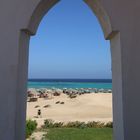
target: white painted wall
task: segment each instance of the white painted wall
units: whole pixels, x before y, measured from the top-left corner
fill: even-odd
[[[104,32],[105,38],[110,39],[111,41],[112,60],[113,82],[113,91],[114,135],[114,140],[139,140],[140,138],[139,128],[140,124],[140,112],[139,108],[140,104],[140,95],[139,91],[140,83],[139,85],[140,73],[140,41],[139,37],[140,29],[139,27],[140,23],[139,12],[140,14],[140,1],[138,0],[85,0],[96,14],[100,22]],[[0,114],[0,140],[24,140],[25,138],[24,129],[25,131],[26,103],[26,89],[28,61],[28,47],[29,39],[31,34],[35,34],[39,23],[40,23],[41,19],[45,14],[58,0],[0,0]]]

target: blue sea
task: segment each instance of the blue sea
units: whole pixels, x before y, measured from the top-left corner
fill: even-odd
[[[28,88],[60,88],[58,89],[67,88],[74,88],[72,89],[79,88],[93,88],[102,89],[100,88],[107,89],[112,89],[112,80],[110,79],[29,79],[28,82]]]

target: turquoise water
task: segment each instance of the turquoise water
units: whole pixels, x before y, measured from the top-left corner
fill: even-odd
[[[69,81],[71,82],[65,81],[52,81],[32,80],[33,81],[29,81],[28,84],[28,88],[61,88],[59,89],[66,88],[93,88],[102,89],[100,88],[107,89],[112,89],[112,84],[111,82],[101,81],[96,82],[95,80],[95,82],[89,81],[91,82],[87,81],[86,82],[82,81],[83,82],[77,81],[76,82],[74,81],[75,82]]]

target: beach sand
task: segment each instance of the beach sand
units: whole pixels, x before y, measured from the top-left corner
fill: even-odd
[[[60,96],[53,96],[52,99],[45,99],[39,98],[37,102],[27,102],[27,119],[37,120],[38,126],[39,128],[42,124],[43,125],[45,119],[51,119],[57,122],[62,121],[60,122],[78,121],[82,121],[86,122],[91,121],[96,121],[107,122],[112,121],[112,94],[108,93],[102,93],[94,94],[96,93],[90,94],[78,95],[76,98],[72,99],[71,99],[66,95],[62,93]],[[37,113],[38,109],[41,109],[42,116],[38,118],[37,117]],[[57,101],[64,102],[64,104],[56,104]],[[43,107],[47,105],[49,105],[49,107],[45,108]],[[38,108],[34,108],[37,106],[39,106]]]

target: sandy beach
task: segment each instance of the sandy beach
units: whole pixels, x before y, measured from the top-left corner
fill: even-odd
[[[45,119],[51,119],[57,122],[62,121],[60,122],[78,121],[82,121],[86,122],[91,121],[96,121],[107,122],[112,121],[112,94],[108,93],[100,93],[96,94],[94,93],[79,95],[75,98],[72,99],[68,97],[68,95],[62,93],[60,96],[53,96],[53,97],[49,99],[40,98],[39,97],[37,102],[27,102],[27,119],[37,120],[38,126],[39,128],[42,124],[43,125]],[[40,108],[42,113],[41,117],[37,118],[37,112]],[[56,102],[61,102],[57,104],[56,103]],[[63,104],[60,103],[63,102]]]

